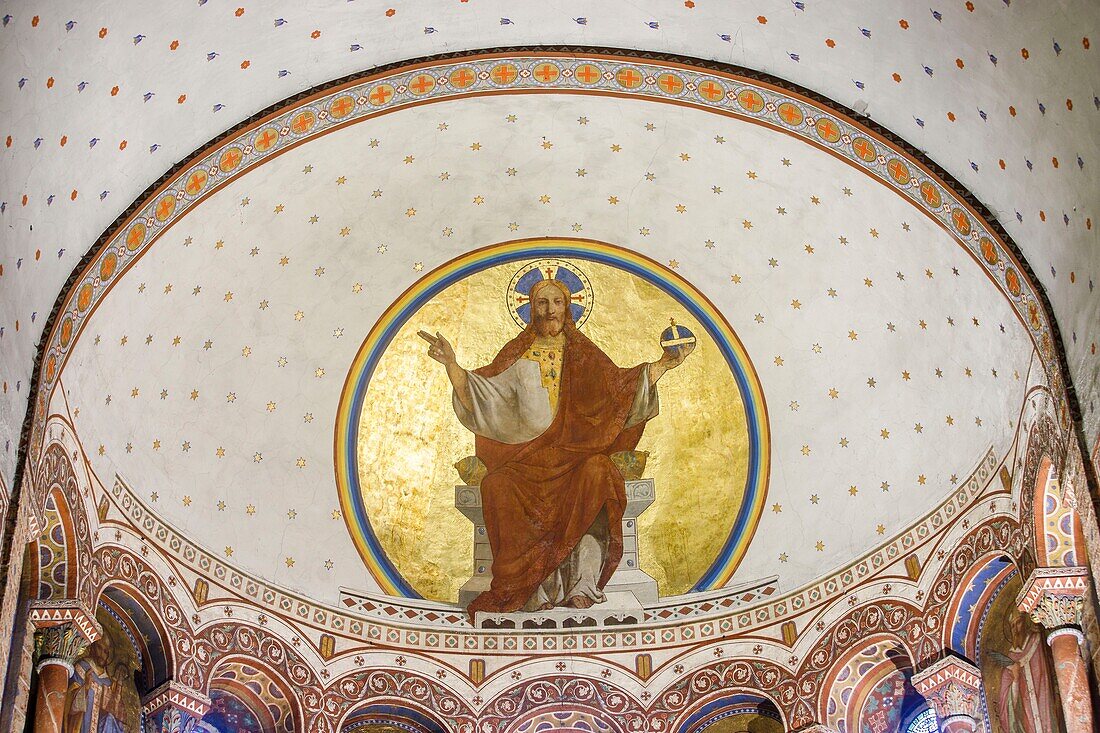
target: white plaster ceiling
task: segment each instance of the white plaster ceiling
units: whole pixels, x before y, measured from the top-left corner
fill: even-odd
[[[1032,352],[1028,335],[1004,298],[966,251],[911,203],[861,171],[794,138],[742,121],[653,102],[570,95],[519,95],[450,101],[364,121],[291,150],[223,188],[178,222],[120,279],[87,324],[60,378],[97,475],[108,484],[116,472],[166,519],[202,545],[244,569],[323,601],[334,601],[339,586],[373,587],[340,519],[332,470],[333,426],[344,377],[360,344],[382,311],[423,274],[470,249],[518,237],[579,236],[615,243],[672,266],[720,309],[749,350],[767,399],[773,449],[769,496],[759,529],[735,581],[776,574],[789,590],[869,550],[942,501],[992,447],[1004,455],[1014,434]]]
[[[657,50],[738,64],[788,79],[865,113],[928,154],[988,205],[1022,249],[1050,296],[1093,440],[1096,435],[1097,357],[1094,353],[1100,303],[1093,289],[1096,272],[1097,134],[1097,8],[1088,2],[1050,4],[952,3],[939,8],[819,2],[718,3],[522,4],[474,1],[430,3],[295,3],[277,7],[217,2],[170,7],[2,4],[0,114],[6,128],[0,182],[5,239],[0,310],[0,420],[5,432],[0,477],[12,477],[35,348],[46,316],[70,271],[99,235],[144,189],[204,142],[270,104],[320,83],[384,63],[430,54],[504,45],[567,43]],[[1001,392],[969,380],[943,398],[971,416],[983,415],[988,433],[967,422],[973,444],[956,436],[927,453],[906,457],[936,456],[937,488],[945,475],[966,471],[987,445],[1003,445],[1012,411]],[[991,362],[997,353],[1001,379],[1029,359],[1023,339],[1010,349],[984,328],[964,334],[956,326],[950,351],[921,351],[912,358]],[[165,456],[119,455],[120,428],[143,432],[151,421],[143,413],[127,416],[128,424],[80,428],[87,443],[113,443],[97,471],[118,471],[140,482],[169,468]],[[767,374],[768,351],[797,348],[793,330],[752,344],[753,328],[735,323],[764,375],[770,404],[785,404],[781,378]],[[977,310],[1002,308],[994,294],[970,305],[958,298],[979,292],[954,287],[914,306],[942,308],[989,323],[1010,320]],[[883,319],[876,302],[893,273],[882,260],[868,260],[876,286],[853,296],[839,320]],[[88,373],[65,375],[67,385],[99,406],[120,375],[87,364]],[[825,435],[838,429],[836,418],[802,409],[779,417]],[[871,211],[799,215],[828,229],[859,215],[886,215],[887,201]],[[308,572],[282,568],[279,578],[293,587],[312,588],[329,577],[313,566]],[[586,235],[606,225],[608,240],[635,243],[602,214],[585,218]],[[456,123],[490,130],[500,120],[480,117],[476,105],[455,115]],[[876,407],[890,423],[913,422],[903,400]],[[149,328],[189,314],[123,311],[127,322],[149,317]],[[823,564],[820,557],[793,555],[787,572],[790,583],[812,572],[799,563]],[[851,527],[854,547],[867,545],[872,506]],[[787,179],[769,194],[795,201],[797,188],[823,182]],[[832,373],[857,387],[868,377],[843,360]],[[703,252],[679,255],[688,278],[694,265],[706,280]],[[794,488],[800,476],[781,477],[799,461],[776,460],[777,483]],[[773,323],[794,316],[786,298],[770,302]],[[909,511],[890,497],[877,497],[882,512],[897,511],[892,527]],[[115,321],[99,328],[113,337],[138,327]],[[269,569],[271,558],[245,557],[245,567]],[[693,177],[675,192],[704,197]],[[473,230],[470,238],[504,239],[505,233]],[[429,185],[417,177],[404,182],[411,194]],[[534,218],[549,216],[530,203],[520,212]],[[785,514],[802,501],[794,494],[783,501]],[[744,204],[775,209],[767,196]],[[86,419],[106,421],[105,414],[85,408]],[[777,548],[769,546],[761,564],[775,562]],[[906,358],[884,348],[875,358]],[[941,277],[920,287],[948,287]],[[894,258],[918,257],[901,247]],[[762,267],[750,257],[740,269]],[[185,267],[186,251],[171,266]],[[730,181],[728,192],[748,184]],[[664,136],[675,120],[663,119]],[[756,166],[770,172],[775,160]],[[336,572],[353,572],[347,561]]]

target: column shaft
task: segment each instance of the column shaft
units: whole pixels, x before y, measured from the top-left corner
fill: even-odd
[[[1052,652],[1059,691],[1063,709],[1067,733],[1090,733],[1094,732],[1090,696],[1087,680],[1087,674],[1079,643],[1080,632],[1073,629],[1062,629],[1051,633],[1048,637]]]
[[[34,733],[62,733],[65,697],[72,666],[61,659],[45,659],[38,666],[38,688],[36,700],[34,723]]]

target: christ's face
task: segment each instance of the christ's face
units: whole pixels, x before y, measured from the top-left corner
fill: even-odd
[[[567,305],[565,296],[557,286],[547,286],[540,289],[534,298],[532,303],[533,321],[536,332],[541,336],[556,336],[562,331]]]

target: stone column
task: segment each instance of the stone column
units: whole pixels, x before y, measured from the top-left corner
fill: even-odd
[[[1048,631],[1047,640],[1051,648],[1067,733],[1093,733],[1093,717],[1084,652],[1084,638],[1080,626],[1085,594],[1088,590],[1087,569],[1083,567],[1058,567],[1054,568],[1037,568],[1029,577],[1017,599],[1019,609]]]
[[[980,716],[981,678],[979,669],[967,660],[953,656],[947,656],[913,676],[912,682],[917,691],[934,707],[942,733],[975,733],[981,731],[979,720]]]
[[[203,693],[180,683],[170,680],[155,689],[142,699],[142,708],[150,730],[154,733],[188,730],[189,721],[199,722],[210,709],[211,699]]]
[[[35,628],[35,655],[38,684],[34,716],[34,733],[62,733],[65,697],[69,679],[74,669],[74,663],[83,653],[88,645],[99,638],[101,630],[92,613],[79,600],[39,601],[33,604],[29,617]]]

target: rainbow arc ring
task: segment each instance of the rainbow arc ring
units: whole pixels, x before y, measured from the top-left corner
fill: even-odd
[[[429,272],[407,290],[382,314],[363,342],[349,370],[339,402],[334,435],[335,475],[343,517],[358,551],[381,591],[391,596],[422,598],[390,562],[373,530],[363,501],[359,478],[357,453],[359,418],[372,373],[396,332],[426,303],[449,286],[477,272],[500,264],[553,257],[596,262],[624,270],[653,284],[681,304],[699,322],[721,352],[736,381],[745,412],[748,440],[746,489],[731,530],[712,565],[690,590],[699,591],[715,589],[727,585],[745,554],[758,525],[766,497],[770,464],[770,435],[764,396],[755,370],[740,340],[715,306],[677,273],[636,252],[600,241],[571,238],[538,238],[508,241],[471,251]]]

